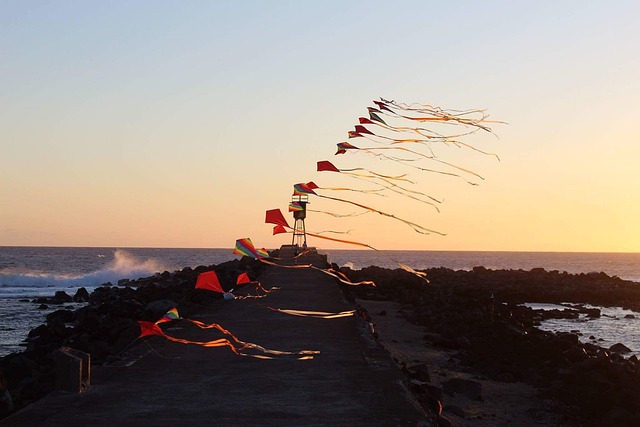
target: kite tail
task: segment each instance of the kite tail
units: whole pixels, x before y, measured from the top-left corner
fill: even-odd
[[[337,214],[332,212],[307,209],[308,212],[320,213],[332,216],[337,218],[348,217],[353,217],[360,216],[366,214],[371,213],[370,211],[366,211],[358,213],[344,214]]]
[[[318,194],[317,196],[323,198],[350,204],[379,214],[399,221],[404,223],[409,226],[417,232],[421,234],[436,234],[444,236],[445,234],[437,231],[426,228],[420,225],[385,212],[363,205],[355,202],[346,200],[323,195]]]
[[[410,183],[415,184],[415,182],[405,178],[406,174],[399,176],[389,176],[381,174],[376,173],[362,168],[354,168],[352,169],[340,169],[340,173],[347,175],[365,178],[382,178],[391,180],[395,180],[402,181]],[[367,172],[371,175],[355,173],[356,170],[362,170]]]
[[[450,176],[461,179],[468,184],[476,186],[479,184],[468,180],[461,175],[455,173],[420,167],[420,166],[413,165],[406,163],[418,160],[419,159],[402,159],[385,155],[381,153],[377,153],[373,150],[382,149],[401,149],[404,147],[381,147],[377,148],[358,148],[362,151],[372,155],[390,160],[421,171],[434,173],[444,175]],[[427,156],[421,153],[415,153],[421,156],[433,160],[436,156]]]
[[[352,310],[335,313],[326,312],[310,311],[301,310],[283,309],[276,308],[270,307],[266,307],[273,311],[291,315],[295,316],[306,317],[310,317],[324,319],[333,319],[337,318],[350,317],[354,315],[355,311],[356,310]]]

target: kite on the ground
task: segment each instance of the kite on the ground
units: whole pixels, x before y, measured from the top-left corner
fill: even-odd
[[[195,289],[201,289],[208,290],[224,294],[224,291],[217,276],[216,272],[212,270],[213,271],[204,272],[199,274],[197,279]]]
[[[272,350],[253,343],[245,342],[240,340],[232,333],[218,324],[214,323],[208,324],[195,320],[180,317],[175,306],[164,316],[157,322],[138,321],[140,332],[138,338],[154,335],[160,336],[170,341],[186,344],[197,345],[205,347],[229,347],[232,352],[239,356],[252,357],[262,359],[273,359],[277,356],[289,357],[293,357],[299,360],[309,360],[321,352],[313,350],[289,351]],[[159,325],[167,321],[183,320],[191,323],[202,329],[215,329],[222,333],[225,337],[207,341],[196,341],[178,338],[168,335],[161,329]],[[250,353],[251,350],[259,352],[259,354]]]
[[[256,249],[255,247],[249,238],[237,239],[233,253],[245,256],[257,258],[268,258],[269,255],[266,249]]]

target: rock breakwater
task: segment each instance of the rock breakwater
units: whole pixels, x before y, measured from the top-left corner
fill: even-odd
[[[121,281],[117,287],[109,283],[97,288],[90,295],[83,287],[73,296],[58,291],[52,298],[39,298],[31,302],[40,306],[61,305],[60,309],[48,314],[45,323],[30,331],[26,340],[26,348],[23,352],[10,354],[0,359],[0,395],[6,391],[12,405],[0,405],[0,419],[39,399],[54,389],[56,381],[54,354],[60,347],[64,346],[90,354],[92,366],[118,361],[121,353],[136,340],[140,332],[137,320],[155,321],[161,317],[172,307],[178,307],[179,312],[187,316],[195,311],[203,304],[209,304],[223,297],[214,293],[194,288],[198,275],[206,271],[215,270],[224,289],[228,290],[235,286],[236,277],[244,271],[255,277],[265,267],[249,257],[216,265],[185,268],[179,271],[159,273],[153,276],[132,281]],[[73,302],[86,304],[80,308],[64,304]]]
[[[351,287],[347,290],[358,299],[391,300],[407,306],[407,321],[424,327],[428,332],[424,336],[425,346],[439,347],[454,352],[455,362],[492,379],[505,382],[521,381],[534,386],[547,398],[554,402],[553,408],[563,416],[567,425],[640,425],[640,363],[635,356],[624,358],[625,346],[605,348],[589,343],[581,343],[577,334],[545,332],[535,327],[543,318],[553,316],[575,316],[580,309],[570,311],[544,312],[520,305],[526,302],[555,303],[566,302],[607,306],[614,305],[637,310],[640,305],[640,284],[597,273],[575,275],[542,269],[524,270],[489,270],[478,266],[471,271],[456,271],[444,268],[426,269],[430,284],[402,270],[389,270],[376,267],[369,267],[361,270],[339,269],[353,281],[375,280],[377,288]],[[440,401],[454,386],[448,385],[446,391],[422,380],[424,386],[415,386],[417,392],[428,397],[428,401]],[[592,309],[582,309],[588,316],[597,317],[599,313]],[[477,390],[472,390],[476,396],[480,396]]]

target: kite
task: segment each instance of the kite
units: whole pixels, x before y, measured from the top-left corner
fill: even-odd
[[[327,161],[317,161],[317,171],[328,171],[339,172],[354,176],[369,178],[381,178],[389,180],[394,180],[403,181],[411,183],[415,183],[410,180],[405,178],[406,174],[399,176],[390,176],[381,174],[365,169],[361,168],[345,169],[339,169],[332,164],[331,162]],[[365,171],[370,175],[354,173],[354,171]],[[294,195],[296,186],[305,185],[303,184],[295,184],[294,187]]]
[[[299,202],[293,201],[295,202],[291,202],[289,205],[288,211],[291,212],[300,212],[305,210],[305,208]]]
[[[208,290],[224,294],[225,292],[222,288],[217,275],[215,271],[210,271],[199,274],[195,288],[200,289]]]
[[[342,283],[353,286],[358,285],[366,285],[375,286],[375,282],[369,281],[352,282],[344,275],[338,271],[331,269],[322,269],[309,264],[284,265],[265,259],[258,260],[269,265],[285,268],[310,268],[315,269],[333,277]],[[306,235],[329,241],[353,245],[362,247],[373,250],[385,255],[398,264],[403,269],[427,281],[425,273],[419,272],[400,262],[389,256],[385,253],[365,243],[335,238],[321,235],[318,233],[306,232]],[[268,218],[284,218],[281,211],[278,208],[269,210]],[[297,256],[302,256],[305,252]]]
[[[269,223],[282,226],[287,228],[291,228],[288,223],[279,209],[274,209],[266,211],[265,223]],[[309,193],[307,194],[314,194],[312,189],[308,189]],[[306,189],[306,185],[303,184],[299,184],[302,186],[304,185]]]
[[[256,290],[257,294],[256,296],[249,295],[245,296],[235,296],[239,299],[252,298],[261,298],[265,296],[271,292],[280,288],[276,287],[273,287],[267,290],[262,285],[259,281],[252,281],[248,274],[249,273],[244,272],[238,276],[236,281],[236,285],[239,286],[247,284],[252,284],[256,286]],[[260,290],[266,294],[264,295],[260,295]]]
[[[176,307],[175,307],[171,309],[170,309],[163,317],[154,323],[158,324],[181,319],[180,315],[179,315]]]
[[[237,277],[236,281],[236,285],[240,285],[245,284],[253,282],[252,281],[248,274],[249,273],[244,272]]]
[[[195,289],[201,289],[215,292],[221,294],[225,300],[232,300],[237,298],[231,291],[227,292],[223,290],[217,275],[215,271],[210,271],[199,274],[196,284]]]
[[[338,142],[336,154],[361,153],[372,155],[372,160],[389,161],[420,171],[461,179],[471,185],[479,185],[475,181],[484,179],[479,173],[438,157],[437,148],[445,146],[471,150],[500,159],[496,154],[480,149],[458,139],[479,132],[493,133],[489,124],[502,122],[489,120],[485,110],[446,110],[426,104],[405,104],[381,98],[374,102],[375,107],[367,107],[368,117],[359,117],[358,122],[348,134],[349,142]],[[349,186],[321,187],[312,182],[294,184],[293,196],[306,199],[311,196],[351,205],[358,208],[358,212],[343,214],[319,210],[308,210],[339,218],[356,216],[373,213],[401,222],[420,234],[446,234],[428,228],[392,213],[375,208],[364,202],[329,196],[324,191],[349,191],[387,197],[394,193],[431,206],[439,212],[438,206],[443,201],[410,186],[418,184],[413,177],[401,172],[392,174],[362,165],[346,168],[340,168],[325,159],[317,162],[317,171],[336,173],[366,182],[375,188],[353,188]],[[341,272],[330,269],[321,269],[312,265],[280,265],[274,262],[275,258],[261,257],[248,238],[236,241],[236,248],[234,252],[253,257],[264,263],[285,268],[314,268],[332,276],[343,283],[352,284]],[[293,230],[278,208],[266,211],[265,222],[274,225],[273,234],[287,233]],[[358,246],[384,253],[365,243],[322,236],[321,232],[311,233],[305,231],[305,235],[336,242]],[[306,210],[306,206],[294,200],[288,206],[289,212],[298,213]],[[426,280],[425,273],[419,272],[398,261],[394,260],[403,269]],[[374,143],[364,145],[351,143],[354,138],[363,138]],[[424,167],[427,162],[438,165],[434,167]],[[449,130],[452,125],[457,126],[455,132]],[[319,315],[334,315],[331,313],[315,313]],[[327,231],[333,233],[345,233],[336,231]],[[296,310],[286,310],[292,313]]]
[[[249,238],[237,239],[233,253],[254,258],[268,258],[269,256],[268,252],[264,248],[260,249],[256,249],[253,244]]]
[[[273,235],[284,233],[287,233],[287,231],[285,227],[281,225],[275,225],[273,228]]]
[[[268,307],[266,307],[270,310],[286,314],[303,317],[311,317],[325,319],[330,319],[346,317],[350,317],[355,314],[355,310],[351,310],[335,313],[326,312],[310,311],[299,310],[283,309]]]
[[[168,313],[155,323],[143,321],[138,321],[141,332],[138,338],[154,335],[160,336],[170,341],[186,344],[199,345],[205,347],[229,347],[232,352],[237,355],[262,359],[272,359],[276,356],[293,356],[299,360],[309,360],[321,352],[313,350],[289,351],[272,350],[253,343],[245,342],[241,341],[232,333],[217,323],[208,324],[195,320],[183,318],[179,316],[176,308],[172,308]],[[208,341],[195,341],[178,338],[168,335],[161,329],[159,325],[170,320],[162,320],[171,317],[172,320],[183,320],[191,323],[202,329],[216,329],[227,337]],[[248,349],[255,350],[263,354],[253,354],[244,352]]]

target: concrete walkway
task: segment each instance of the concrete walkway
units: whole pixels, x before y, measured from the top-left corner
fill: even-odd
[[[242,340],[278,350],[319,350],[314,359],[302,361],[289,358],[266,360],[237,356],[227,348],[209,348],[172,342],[156,336],[146,338],[147,344],[140,342],[126,354],[130,366],[112,367],[97,367],[92,370],[91,389],[79,395],[56,392],[0,422],[1,426],[83,426],[283,426],[309,426],[332,425],[371,426],[421,425],[426,418],[402,384],[400,373],[388,355],[375,344],[365,322],[356,316],[333,319],[299,317],[269,310],[262,305],[285,309],[337,312],[354,309],[344,298],[334,279],[316,270],[271,267],[259,278],[265,287],[278,286],[278,290],[261,299],[219,301],[191,318],[207,323],[219,323]],[[189,323],[179,321],[168,327],[167,335],[206,342],[221,335],[213,330],[201,330]]]

